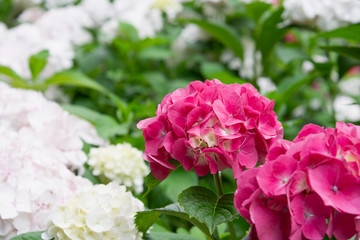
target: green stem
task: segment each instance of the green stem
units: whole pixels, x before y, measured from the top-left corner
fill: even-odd
[[[223,194],[223,191],[221,177],[219,172],[215,173],[217,174],[213,174],[213,177],[216,189],[219,196],[220,198]],[[227,222],[228,227],[230,234],[232,240],[236,240],[236,234],[234,229],[233,224],[232,222]]]

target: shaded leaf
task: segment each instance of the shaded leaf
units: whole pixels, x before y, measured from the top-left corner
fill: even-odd
[[[272,9],[266,12],[262,17],[258,25],[256,41],[257,43],[257,47],[262,54],[263,62],[265,62],[276,43],[278,43],[280,39],[282,39],[286,32],[288,28],[281,28],[277,25],[284,20],[281,17],[284,8],[275,9],[277,10]]]
[[[321,46],[321,48],[327,51],[332,51],[336,52],[345,56],[351,57],[357,60],[360,60],[360,49],[359,47],[347,46]]]
[[[154,177],[151,172],[145,177],[145,184],[147,188],[146,192],[144,193],[143,197],[147,196],[154,188],[162,182]],[[168,161],[174,166],[177,168],[181,164],[178,161],[171,159]],[[175,170],[171,170],[170,168],[170,173],[168,174],[170,174]]]
[[[208,236],[211,237],[211,235],[209,232],[207,226],[202,223],[200,223],[197,219],[189,217],[189,216],[184,210],[178,203],[174,203],[163,208],[159,208],[140,212],[137,213],[135,217],[135,223],[139,231],[140,231],[144,233],[154,224],[158,217],[162,214],[178,217],[191,223],[196,226],[203,232]]]
[[[179,196],[179,201],[180,205],[184,207],[184,210],[188,213],[190,217],[194,217],[200,221],[208,226],[211,233],[215,230],[216,226],[220,224],[225,222],[232,221],[238,217],[238,214],[235,208],[233,203],[234,195],[230,194],[223,195],[219,197],[213,192],[206,188],[198,186],[194,186],[187,189],[182,192]]]
[[[233,51],[235,55],[242,59],[243,57],[243,50],[242,46],[240,42],[240,38],[234,29],[227,25],[218,23],[201,20],[189,19],[191,20],[184,20],[182,21],[193,23],[197,25],[207,32],[227,47]]]

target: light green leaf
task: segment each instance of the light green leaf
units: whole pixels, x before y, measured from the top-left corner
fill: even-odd
[[[240,42],[240,38],[234,29],[227,25],[218,23],[201,20],[189,19],[191,20],[183,20],[181,21],[193,23],[197,25],[206,31],[216,39],[233,51],[235,55],[242,59],[243,57],[243,50],[242,46]]]
[[[29,64],[30,70],[32,74],[32,79],[35,80],[46,65],[47,64],[47,60],[49,56],[50,55],[48,50],[43,50],[31,56],[29,60]]]
[[[40,231],[38,232],[32,232],[26,233],[16,236],[10,239],[13,240],[41,240],[41,234],[44,232],[40,232]]]
[[[95,126],[100,137],[107,139],[117,135],[124,135],[128,133],[129,126],[128,123],[120,124],[112,117],[108,115],[98,113],[98,112],[87,108],[82,106],[74,105],[61,105],[65,110],[86,120],[90,122]]]
[[[95,81],[88,77],[84,74],[78,71],[74,70],[67,70],[56,74],[45,81],[45,84],[50,85],[67,85],[71,86],[82,87],[92,89],[109,95],[109,91]]]
[[[327,51],[333,51],[345,56],[351,57],[357,60],[360,60],[360,49],[359,47],[349,46],[321,46],[321,48]]]
[[[159,208],[140,212],[137,213],[135,217],[135,223],[139,231],[143,232],[144,233],[154,224],[158,217],[162,214],[164,214],[177,217],[187,221],[191,223],[196,226],[209,237],[212,238],[211,234],[210,234],[208,229],[205,224],[201,223],[197,219],[189,217],[189,216],[184,210],[178,203],[176,203],[167,206],[163,208]]]
[[[353,24],[355,25],[350,25],[345,27],[336,29],[328,32],[324,32],[317,35],[317,37],[328,38],[340,38],[357,41],[360,41],[360,24]]]
[[[228,194],[218,197],[215,193],[204,187],[198,186],[188,188],[179,195],[179,203],[190,216],[195,218],[201,222],[207,225],[211,233],[213,233],[217,225],[225,222],[232,221],[238,217],[238,214],[233,204],[234,194]]]
[[[7,81],[5,82],[9,81],[11,86],[21,88],[25,88],[28,86],[27,84],[22,77],[21,77],[14,71],[8,67],[4,66],[0,66],[0,80]]]

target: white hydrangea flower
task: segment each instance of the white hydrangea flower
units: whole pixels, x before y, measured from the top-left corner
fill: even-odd
[[[108,0],[83,0],[79,6],[85,10],[94,22],[95,26],[99,26],[109,19],[114,18],[114,14],[115,14],[112,3]]]
[[[107,42],[111,41],[111,39],[115,37],[117,28],[120,21],[128,23],[134,26],[137,30],[140,38],[153,37],[155,36],[156,32],[160,31],[163,27],[163,19],[161,14],[161,10],[152,7],[154,0],[145,1],[139,0],[115,0],[113,4],[114,14],[115,17],[104,23],[104,25],[101,29],[102,34],[104,35],[103,39],[106,39]]]
[[[100,145],[105,144],[103,139],[98,136],[94,127],[86,121],[72,115],[62,109],[57,103],[46,100],[42,94],[38,92],[30,90],[16,89],[11,88],[5,84],[0,82],[0,129],[7,130],[2,134],[6,134],[6,131],[12,131],[19,132],[25,130],[33,131],[37,138],[42,140],[47,148],[55,149],[62,155],[61,159],[62,163],[72,169],[77,169],[82,170],[83,164],[87,159],[86,155],[82,150],[83,144],[82,139],[89,144]]]
[[[4,36],[1,36],[0,41],[0,64],[9,67],[21,76],[28,79],[32,76],[29,67],[29,59],[32,55],[44,50],[48,50],[50,55],[48,59],[48,63],[44,69],[40,76],[44,77],[48,77],[59,71],[70,68],[73,64],[72,60],[74,57],[74,51],[70,43],[59,39],[48,39],[40,29],[34,25],[25,23],[10,29],[5,32]]]
[[[35,24],[44,34],[47,38],[52,39],[57,39],[63,42],[68,42],[77,45],[85,44],[92,40],[91,34],[84,28],[90,28],[94,25],[93,21],[86,11],[82,8],[77,6],[69,6],[62,8],[55,8],[48,11],[44,13],[41,17]]]
[[[262,95],[263,95],[270,92],[275,91],[276,91],[277,88],[273,81],[268,77],[259,77],[256,81],[257,85],[259,86],[259,90]]]
[[[49,216],[54,207],[62,203],[68,198],[81,189],[92,184],[88,180],[74,175],[62,162],[61,158],[65,158],[56,148],[49,148],[37,135],[32,129],[23,129],[18,132],[4,128],[1,124],[0,129],[0,211],[0,239],[8,240],[16,235],[33,231],[40,231],[45,229],[49,220]]]
[[[24,22],[33,23],[37,21],[43,14],[45,11],[44,9],[36,6],[34,7],[28,8],[20,14],[18,18],[17,19],[19,22],[24,23]]]
[[[128,143],[122,143],[124,144],[111,145],[106,147],[94,148],[90,150],[88,163],[90,166],[94,175],[104,177],[108,180],[118,182],[116,183],[122,184],[135,190],[136,193],[141,193],[143,189],[143,180],[145,176],[150,172],[142,156],[143,153],[139,150],[133,147]]]
[[[137,229],[134,222],[134,218],[136,213],[144,210],[144,206],[141,201],[133,197],[131,193],[126,191],[126,187],[117,185],[119,184],[112,182],[107,185],[95,185],[75,195],[64,204],[56,208],[51,217],[51,222],[47,230],[42,235],[42,239],[47,240],[53,239],[58,240],[66,240],[81,239],[86,240],[91,239],[115,239],[138,240],[142,239],[142,234]]]
[[[288,21],[300,24],[308,25],[325,31],[334,29],[354,23],[360,22],[360,1],[356,0],[319,0],[315,1],[309,0],[285,0],[283,3],[285,9],[283,17]]]

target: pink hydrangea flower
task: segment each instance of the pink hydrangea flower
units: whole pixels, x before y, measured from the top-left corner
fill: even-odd
[[[348,239],[360,234],[359,220],[360,216],[360,127],[352,124],[341,123],[336,123],[336,129],[324,128],[311,124],[305,126],[293,141],[280,140],[271,146],[265,164],[258,168],[241,173],[238,179],[238,188],[235,194],[235,206],[240,213],[254,226],[249,239],[292,239],[296,240],[307,239],[323,239],[325,235],[342,240]],[[270,229],[263,221],[272,221]],[[290,219],[288,226],[283,222],[286,218]]]
[[[180,162],[187,171],[193,169],[199,176],[203,176],[210,172],[212,174],[227,168],[233,168],[235,178],[246,168],[254,168],[258,161],[263,162],[270,146],[276,139],[282,138],[283,130],[281,124],[273,110],[274,102],[259,94],[251,84],[236,84],[226,85],[215,79],[203,82],[197,81],[192,82],[184,89],[179,89],[167,95],[157,108],[155,117],[140,121],[137,126],[142,129],[145,141],[145,158],[150,164],[151,171],[157,179],[162,180],[169,174],[169,170],[176,168],[167,160],[174,159]]]

